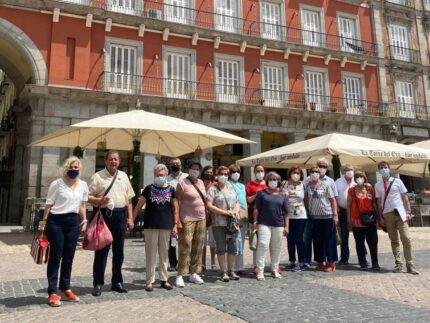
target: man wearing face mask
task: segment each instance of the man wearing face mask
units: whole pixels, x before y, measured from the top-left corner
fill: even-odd
[[[414,268],[412,256],[412,249],[407,221],[411,219],[411,210],[409,200],[407,196],[407,190],[401,179],[390,176],[390,166],[386,161],[378,163],[378,169],[382,179],[375,184],[375,190],[379,212],[382,216],[381,224],[385,224],[391,243],[392,250],[395,260],[395,267],[393,272],[399,273],[403,272],[403,266],[400,251],[399,234],[403,247],[404,255],[406,262],[407,272],[415,275],[420,273]]]
[[[186,178],[188,174],[181,171],[182,166],[180,158],[172,158],[169,162],[170,173],[167,177],[167,183],[171,186],[176,190],[179,181]],[[176,245],[176,241],[177,241],[175,237],[170,237],[169,244],[169,249],[168,253],[169,259],[169,266],[168,271],[175,271],[178,263],[177,258]]]
[[[348,192],[349,188],[354,187],[356,184],[353,179],[354,177],[354,170],[352,164],[346,164],[341,166],[341,172],[343,176],[336,180],[335,184],[338,191],[337,201],[339,209],[339,223],[341,234],[341,254],[340,261],[337,263],[340,265],[347,265],[349,260],[349,236],[347,214],[347,200]]]

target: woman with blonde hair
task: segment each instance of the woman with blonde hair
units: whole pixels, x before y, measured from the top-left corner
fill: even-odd
[[[50,244],[50,255],[47,268],[48,288],[48,305],[55,307],[61,306],[61,298],[58,294],[58,287],[62,292],[64,297],[70,301],[75,302],[79,301],[79,297],[71,291],[70,286],[72,266],[78,238],[80,232],[86,230],[87,221],[86,216],[86,208],[85,204],[88,199],[88,187],[86,182],[79,179],[81,171],[81,161],[76,157],[69,157],[63,165],[62,177],[53,181],[50,185],[47,196],[43,219],[39,224],[40,235],[46,234]],[[61,265],[59,284],[57,289],[58,279],[58,273]]]

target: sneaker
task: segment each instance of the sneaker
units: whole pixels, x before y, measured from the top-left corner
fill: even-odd
[[[276,279],[278,279],[282,278],[282,276],[279,272],[278,270],[274,270],[276,271],[272,271],[271,276]]]
[[[395,268],[393,270],[394,273],[402,273],[403,271],[403,267],[401,263],[397,263],[395,266]]]
[[[75,302],[79,302],[79,297],[76,295],[70,290],[62,290],[62,292],[65,297],[68,301]]]
[[[325,266],[324,271],[325,272],[334,272],[335,270],[335,264],[336,263],[333,262],[329,263],[329,264]]]
[[[257,274],[257,270],[258,272],[257,267],[258,266],[254,266],[252,270],[252,271],[253,274]]]
[[[418,275],[419,273],[415,268],[413,265],[407,265],[407,273],[415,275]]]
[[[375,271],[380,271],[381,269],[378,263],[375,263],[374,265],[373,263],[371,269]]]
[[[53,307],[57,307],[61,306],[61,297],[56,294],[50,294],[48,297],[48,304]]]
[[[311,266],[311,264],[307,262],[304,262],[303,267],[304,268],[310,268]]]
[[[224,272],[225,273],[221,274],[220,280],[223,282],[229,282],[230,278],[228,274]]]
[[[302,271],[302,267],[298,264],[295,264],[293,268],[290,270],[293,272],[300,272]]]
[[[290,264],[285,266],[284,268],[286,271],[290,271],[297,265],[294,263],[290,263]]]
[[[360,263],[360,270],[366,271],[367,269],[368,271],[368,266],[366,262],[362,262],[364,263]]]
[[[264,274],[263,272],[259,272],[258,274],[257,272],[256,279],[259,281],[264,281],[265,279]]]
[[[322,263],[318,263],[317,268],[317,270],[324,271],[324,270],[326,267],[325,263],[323,261]]]
[[[234,272],[235,271],[230,271],[228,274],[229,278],[232,280],[239,280],[240,278],[241,277]]]
[[[184,281],[182,276],[177,276],[175,282],[176,287],[181,288],[182,288],[186,285],[184,285]]]
[[[204,282],[202,278],[196,273],[192,273],[194,274],[190,275],[189,280],[192,283],[198,284],[201,285],[199,284],[204,284]]]

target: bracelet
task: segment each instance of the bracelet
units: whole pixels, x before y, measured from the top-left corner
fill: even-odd
[[[81,225],[87,223],[88,221],[89,220],[86,219],[82,220],[81,224],[80,222]]]

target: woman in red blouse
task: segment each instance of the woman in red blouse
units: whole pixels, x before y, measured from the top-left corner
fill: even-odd
[[[367,178],[364,172],[356,171],[354,175],[354,179],[357,185],[348,189],[347,208],[348,226],[350,231],[352,230],[356,244],[356,250],[361,270],[367,270],[368,266],[366,260],[366,254],[365,241],[366,241],[370,252],[373,270],[379,271],[380,269],[378,262],[377,248],[378,240],[377,229],[376,224],[367,226],[362,223],[360,219],[360,213],[368,213],[372,212],[376,217],[377,221],[379,221],[379,215],[377,211],[374,189],[367,182]]]
[[[247,183],[245,188],[246,192],[246,198],[248,205],[248,214],[249,224],[252,229],[255,220],[253,217],[254,203],[257,192],[261,190],[268,188],[264,179],[265,174],[265,170],[263,166],[259,164],[254,166],[254,180],[252,180]],[[252,272],[255,274],[257,273],[256,260],[256,251],[253,251],[253,268]]]

